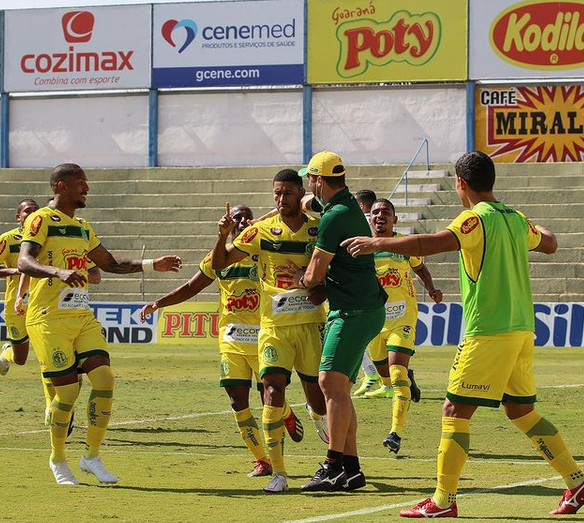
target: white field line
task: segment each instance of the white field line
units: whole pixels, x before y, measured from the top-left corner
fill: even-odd
[[[277,523],[313,523],[358,516],[366,515],[399,508],[413,506],[426,498],[420,498],[398,503],[368,507],[351,511],[293,520],[285,520]],[[457,497],[459,498],[478,494],[494,492],[501,490],[530,485],[535,485],[560,479],[560,476],[541,478],[511,484],[495,486],[487,489],[478,489],[468,493],[460,494]]]
[[[179,416],[131,420],[109,423],[110,427],[116,426],[133,425],[162,422],[163,421],[177,421],[202,417],[224,415],[231,414],[232,410],[225,410],[221,411],[196,413],[191,413]],[[26,435],[48,432],[48,429],[38,429],[29,431],[11,432],[0,433],[0,437]],[[584,387],[584,384],[569,384],[567,385],[558,385],[542,386],[537,388],[544,389],[556,389],[579,388]],[[444,391],[444,389],[425,389],[421,392],[439,393]],[[295,407],[305,405],[302,403],[291,405]],[[362,401],[368,398],[353,398]],[[84,428],[81,424],[79,428]]]

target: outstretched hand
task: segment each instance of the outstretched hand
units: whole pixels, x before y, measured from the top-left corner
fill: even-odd
[[[345,240],[341,243],[341,247],[346,247],[347,250],[352,257],[355,258],[358,256],[375,253],[377,249],[374,244],[375,239],[370,237],[353,237]]]
[[[156,302],[152,302],[145,305],[144,306],[141,310],[139,315],[141,324],[145,322],[147,317],[158,309]]]
[[[155,271],[162,272],[169,272],[167,271],[178,272],[182,267],[182,259],[178,256],[172,255],[162,256],[164,257],[155,258],[153,267]]]

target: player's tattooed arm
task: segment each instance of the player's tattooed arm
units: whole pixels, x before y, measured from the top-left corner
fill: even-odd
[[[68,285],[74,287],[84,286],[87,281],[83,275],[73,270],[62,269],[52,266],[41,264],[37,259],[41,249],[41,245],[27,241],[23,241],[21,245],[21,249],[18,261],[18,268],[20,272],[36,278],[49,278],[56,277]]]
[[[143,260],[132,260],[114,257],[103,245],[100,245],[88,254],[89,258],[101,269],[107,272],[122,274],[134,273],[143,271]],[[158,272],[169,272],[167,271],[177,272],[182,266],[182,261],[180,257],[171,255],[153,259],[153,269]]]

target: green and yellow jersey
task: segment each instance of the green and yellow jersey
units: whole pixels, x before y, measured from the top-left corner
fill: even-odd
[[[0,264],[2,264],[7,268],[16,268],[22,240],[23,236],[23,231],[20,226],[0,235]],[[14,306],[20,278],[20,273],[12,276],[7,277],[5,297],[5,313],[14,314]]]
[[[409,319],[411,326],[414,327],[417,319],[417,299],[410,269],[421,266],[423,262],[421,258],[385,252],[377,252],[374,256],[377,280],[388,296],[385,306],[386,310],[386,325],[399,318]]]
[[[89,260],[87,254],[100,245],[100,241],[89,224],[82,218],[69,216],[56,209],[46,207],[37,211],[27,218],[22,241],[38,244],[41,248],[37,258],[40,263],[66,270],[75,270],[87,278]],[[92,314],[89,304],[88,283],[81,287],[70,287],[56,278],[31,278],[29,291],[30,295],[27,313],[27,326],[54,317],[75,316]]]
[[[469,210],[465,210],[447,227],[457,238],[459,245],[459,259],[461,290],[466,327],[465,335],[485,335],[519,331],[534,331],[534,312],[528,264],[528,251],[537,248],[541,241],[541,234],[523,214],[499,202],[481,202]]]
[[[290,289],[293,282],[293,275],[298,268],[304,269],[308,266],[315,244],[318,232],[318,220],[305,214],[303,226],[294,233],[282,220],[278,215],[248,227],[233,241],[233,245],[239,250],[251,256],[258,255],[258,270],[261,286],[261,326],[287,326],[308,323],[321,323],[325,321],[325,311],[323,305],[315,306],[308,298],[308,291],[301,289]]]

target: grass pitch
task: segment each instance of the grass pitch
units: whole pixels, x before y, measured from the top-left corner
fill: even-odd
[[[440,436],[441,403],[455,347],[420,348],[412,364],[422,391],[422,402],[412,405],[400,456],[390,455],[380,444],[389,427],[390,399],[358,400],[360,454],[369,485],[365,489],[352,493],[300,494],[299,487],[315,472],[326,451],[304,411],[300,386],[295,377],[287,395],[305,425],[305,440],[297,444],[287,440],[286,448],[290,493],[268,496],[261,491],[268,478],[246,478],[252,460],[239,437],[225,392],[218,387],[218,359],[215,347],[204,348],[120,345],[111,347],[113,367],[117,378],[114,412],[103,457],[109,469],[121,478],[118,486],[100,486],[94,477],[80,474],[78,467],[85,436],[83,428],[77,428],[68,442],[69,461],[82,484],[78,487],[56,487],[48,466],[48,432],[43,425],[44,404],[34,357],[24,368],[12,368],[7,376],[0,378],[0,521],[18,523],[92,523],[102,521],[160,523],[206,522],[229,523],[312,521],[375,522],[399,521],[398,507],[409,506],[433,493],[435,482],[435,455]],[[459,510],[462,518],[477,521],[550,521],[558,519],[547,514],[560,500],[563,484],[532,448],[530,442],[507,421],[501,411],[483,408],[473,417],[470,455],[460,485]],[[537,349],[536,371],[540,412],[558,425],[578,461],[584,463],[584,433],[581,414],[584,401],[584,349],[547,349]],[[84,423],[84,407],[90,387],[85,383],[78,405],[76,423]],[[259,397],[253,392],[252,403],[257,420],[261,420]],[[568,518],[572,521],[584,521],[584,514]]]

